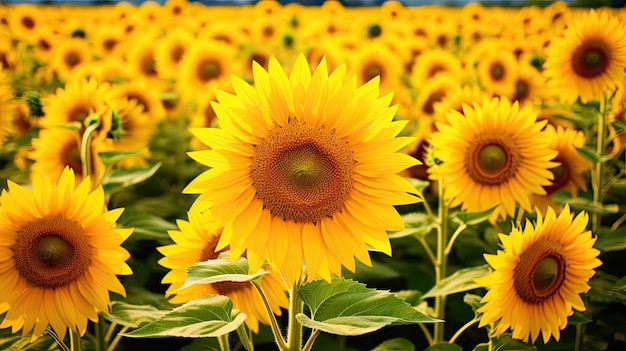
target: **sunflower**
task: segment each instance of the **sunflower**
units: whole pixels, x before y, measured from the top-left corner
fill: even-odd
[[[410,77],[411,83],[414,88],[418,89],[429,80],[440,74],[445,73],[449,74],[456,79],[461,78],[462,67],[461,62],[452,52],[439,48],[431,48],[424,51],[416,58],[412,68]]]
[[[218,41],[205,40],[195,42],[190,45],[186,54],[180,64],[180,72],[176,83],[181,87],[180,90],[193,91],[197,91],[206,88],[209,83],[227,79],[229,74],[233,73],[238,65],[235,57],[237,53],[234,48]]]
[[[577,197],[578,190],[587,191],[587,179],[585,176],[585,172],[591,169],[591,163],[578,153],[576,149],[584,146],[585,142],[585,136],[583,132],[572,129],[566,129],[561,126],[555,127],[551,125],[547,125],[544,131],[550,138],[551,142],[549,146],[551,150],[556,150],[558,153],[554,161],[560,164],[551,170],[554,175],[554,180],[552,184],[543,188],[547,191],[545,195],[532,195],[531,200],[532,207],[538,207],[541,212],[545,213],[548,206],[555,207],[550,197],[556,192],[562,190],[569,192],[572,197]]]
[[[567,324],[567,317],[573,313],[573,309],[584,312],[585,306],[579,294],[589,291],[588,281],[594,274],[594,269],[602,263],[597,258],[599,250],[592,248],[595,240],[587,229],[588,217],[586,212],[579,213],[575,218],[567,205],[557,217],[553,208],[548,208],[544,219],[539,212],[535,227],[527,220],[524,230],[520,227],[514,228],[509,235],[499,234],[503,248],[494,255],[486,254],[485,258],[494,271],[488,275],[475,280],[477,284],[490,289],[481,301],[485,303],[477,312],[483,312],[479,327],[494,323],[492,334],[498,336],[510,328],[513,338],[534,342],[541,332],[545,344],[553,336],[558,341],[560,337],[560,332]]]
[[[397,173],[419,162],[415,159],[398,151],[411,142],[410,138],[396,137],[405,125],[405,121],[392,121],[396,109],[389,106],[391,95],[380,97],[377,78],[357,88],[356,77],[345,78],[346,66],[342,65],[329,76],[325,61],[321,62],[312,75],[306,60],[300,53],[289,77],[274,57],[270,59],[268,72],[254,64],[254,87],[233,76],[234,95],[218,92],[214,108],[221,128],[196,129],[191,131],[212,150],[191,152],[189,156],[212,168],[199,175],[185,188],[184,192],[201,194],[192,207],[210,210],[215,227],[224,227],[217,249],[230,246],[231,257],[238,257],[246,251],[251,271],[257,271],[266,259],[273,269],[280,271],[291,286],[299,277],[305,260],[308,281],[321,277],[329,280],[332,274],[340,276],[342,265],[351,270],[355,269],[354,257],[366,264],[371,264],[366,245],[390,255],[391,249],[386,230],[402,229],[404,224],[392,205],[415,203],[421,199],[411,194],[416,190]]]
[[[155,60],[158,74],[163,79],[171,79],[176,77],[179,71],[181,62],[184,55],[195,38],[191,32],[181,29],[172,29],[166,33],[164,37],[157,41],[156,45]]]
[[[79,141],[77,133],[69,129],[61,128],[46,128],[39,131],[39,136],[31,141],[32,149],[28,152],[27,157],[35,162],[31,166],[31,172],[41,172],[49,175],[52,177],[59,177],[67,166],[71,168],[76,175],[77,179],[83,179],[82,164],[80,156],[80,150]],[[93,153],[91,162],[93,169],[94,178],[97,179],[104,171],[104,166],[99,158],[96,154],[95,149],[92,149]]]
[[[599,13],[594,10],[574,17],[562,36],[554,39],[546,52],[546,60],[544,64],[544,73],[548,80],[549,86],[557,91],[562,100],[568,102],[574,102],[578,96],[583,103],[603,98],[605,92],[614,90],[617,83],[626,79],[626,38],[623,34],[626,28],[618,19],[604,12]]]
[[[462,209],[471,212],[480,212],[498,206],[494,212],[494,216],[507,214],[513,217],[517,203],[526,211],[531,211],[529,196],[533,194],[546,195],[545,186],[549,186],[554,175],[548,170],[559,165],[551,161],[558,153],[549,150],[550,138],[541,131],[547,122],[536,122],[536,113],[530,108],[520,108],[518,103],[512,103],[506,98],[495,98],[491,100],[484,100],[482,104],[463,105],[463,113],[452,110],[447,113],[445,122],[436,122],[437,132],[431,136],[430,142],[434,149],[435,155],[442,163],[429,169],[432,179],[443,179],[444,196],[452,207],[462,205]]]
[[[478,62],[476,67],[478,79],[486,91],[494,95],[501,96],[512,96],[515,90],[518,73],[518,64],[514,55],[511,51],[503,49],[502,45],[498,45],[484,51],[484,55]]]
[[[525,63],[518,66],[518,71],[517,78],[514,84],[514,94],[510,97],[512,101],[518,101],[521,106],[528,105],[539,106],[541,101],[545,101],[548,97],[548,91],[545,87],[545,79],[541,73],[529,63]]]
[[[477,85],[464,85],[466,86],[456,88],[451,90],[437,102],[433,103],[434,113],[434,120],[441,121],[445,120],[445,117],[450,110],[454,110],[462,114],[464,104],[471,105],[475,103],[479,103],[487,99],[493,98],[493,96],[485,92]]]
[[[39,7],[31,4],[15,4],[10,7],[9,15],[10,15],[8,26],[13,37],[21,41],[29,41],[32,37],[39,29],[43,20],[42,16],[45,12]]]
[[[34,328],[33,338],[39,337],[49,325],[62,340],[68,329],[81,335],[85,333],[88,320],[98,321],[98,312],[110,310],[109,291],[125,296],[125,289],[115,275],[133,274],[125,262],[131,255],[120,245],[132,233],[132,229],[115,228],[115,223],[124,209],[106,210],[103,187],[91,191],[90,180],[86,178],[76,186],[74,174],[70,168],[65,168],[57,182],[53,182],[45,173],[39,173],[34,177],[31,191],[8,180],[8,191],[4,190],[0,198],[0,230],[3,234],[0,243],[0,264],[3,287],[0,291],[0,313],[7,312],[0,328],[12,327],[12,333],[22,328],[22,333],[26,334]]]
[[[435,118],[439,119],[439,117],[435,117],[435,105],[444,99],[448,95],[461,89],[458,80],[451,75],[442,73],[424,82],[419,88],[420,90],[413,109],[414,116],[421,118]]]
[[[92,55],[90,45],[84,39],[78,38],[71,38],[61,40],[54,45],[52,55],[51,68],[63,82],[72,78],[74,73],[80,69],[81,67],[88,66],[92,59]]]
[[[193,264],[217,258],[226,248],[216,251],[216,246],[223,230],[210,230],[203,226],[204,221],[199,214],[189,213],[189,221],[178,220],[177,223],[180,230],[172,230],[168,232],[175,244],[157,248],[165,256],[158,263],[171,270],[163,278],[162,283],[171,284],[166,291],[166,296],[174,296],[169,299],[171,303],[183,303],[210,294],[216,294],[228,296],[233,302],[235,308],[247,314],[246,323],[251,330],[258,334],[258,321],[270,325],[269,317],[260,296],[250,282],[237,282],[227,281],[210,284],[195,285],[179,290],[185,282],[188,267]],[[277,315],[281,315],[281,308],[287,308],[288,304],[285,285],[280,276],[270,269],[270,273],[265,275],[261,280],[261,286],[269,301],[272,311]]]
[[[165,85],[158,81],[154,81],[141,77],[137,77],[131,80],[116,84],[112,88],[112,93],[115,97],[130,100],[135,100],[150,117],[156,121],[162,120],[166,115],[165,109],[161,102],[161,93],[165,90]]]
[[[351,64],[351,71],[356,74],[358,84],[364,84],[377,76],[380,76],[380,88],[382,93],[385,94],[403,89],[402,84],[403,65],[401,59],[384,42],[378,41],[368,42],[368,45],[360,45],[352,54],[346,56],[352,57]],[[394,102],[397,102],[395,95]]]
[[[13,121],[13,91],[7,76],[2,68],[0,66],[0,151],[5,141],[12,132],[14,128]]]

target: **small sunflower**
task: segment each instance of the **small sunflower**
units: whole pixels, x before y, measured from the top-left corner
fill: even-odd
[[[195,39],[193,35],[190,31],[181,29],[174,29],[167,32],[164,37],[157,41],[156,45],[155,60],[158,74],[163,79],[170,79],[175,78],[178,74],[183,57],[192,43]]]
[[[603,98],[605,92],[614,90],[617,83],[626,79],[626,38],[625,34],[626,28],[618,19],[605,12],[598,13],[594,9],[588,12],[574,17],[561,37],[555,38],[547,50],[544,74],[549,80],[549,84],[565,102],[573,102],[579,97],[583,103]]]
[[[13,131],[14,127],[13,120],[13,91],[9,81],[6,75],[0,65],[0,151],[5,141]]]
[[[188,267],[193,264],[217,258],[226,248],[216,251],[216,247],[223,230],[212,231],[203,226],[203,220],[198,213],[189,213],[189,221],[177,220],[179,230],[172,230],[168,233],[173,240],[174,244],[157,248],[165,256],[158,263],[171,270],[164,276],[162,282],[170,285],[166,292],[166,296],[174,296],[169,299],[171,303],[183,303],[210,294],[216,294],[228,296],[233,302],[235,308],[247,314],[246,323],[251,330],[258,334],[258,321],[268,325],[270,321],[262,300],[256,290],[250,282],[235,282],[227,281],[210,284],[195,285],[179,290],[184,284]],[[273,312],[277,315],[281,315],[281,308],[287,308],[288,304],[285,284],[279,275],[271,271],[261,279],[261,286],[268,299]]]
[[[485,254],[485,258],[494,271],[488,275],[475,280],[477,284],[490,289],[482,299],[484,305],[477,311],[483,313],[479,327],[494,323],[492,331],[493,336],[499,336],[510,328],[514,339],[534,342],[541,333],[545,344],[553,336],[558,341],[560,337],[560,332],[567,324],[567,317],[573,313],[573,309],[584,312],[585,306],[579,295],[589,290],[588,280],[594,275],[594,271],[601,263],[597,256],[601,252],[593,247],[595,240],[587,229],[588,215],[584,211],[574,217],[567,205],[557,217],[553,208],[548,208],[545,218],[539,213],[535,227],[527,220],[524,230],[520,227],[514,228],[509,235],[499,234],[503,248],[494,255]]]
[[[380,96],[377,77],[357,89],[356,77],[347,80],[345,64],[329,75],[323,59],[312,75],[304,55],[299,55],[289,77],[274,57],[270,59],[268,72],[254,64],[254,87],[233,76],[234,95],[217,92],[218,103],[213,104],[221,128],[204,128],[191,131],[212,150],[192,152],[189,156],[212,168],[199,175],[185,188],[185,193],[201,193],[194,206],[209,208],[215,227],[224,227],[217,249],[230,246],[231,257],[236,258],[246,252],[251,271],[257,271],[265,260],[284,275],[289,285],[298,280],[305,260],[308,281],[321,277],[330,280],[331,275],[341,275],[341,266],[355,270],[354,257],[367,265],[371,263],[366,244],[389,255],[391,249],[386,230],[402,229],[404,225],[393,205],[414,203],[420,200],[412,186],[397,173],[419,162],[415,159],[398,151],[411,142],[411,138],[397,137],[407,122],[393,120],[396,108],[389,106],[391,95]]]
[[[452,207],[462,205],[462,209],[471,212],[479,212],[498,206],[494,214],[513,216],[518,203],[526,211],[531,211],[529,198],[531,194],[546,194],[544,186],[549,186],[554,175],[548,170],[559,165],[551,161],[558,153],[549,150],[550,138],[541,131],[546,122],[536,122],[536,113],[530,108],[519,108],[518,103],[512,103],[506,98],[484,100],[482,105],[475,103],[473,107],[464,104],[462,114],[454,110],[448,111],[446,122],[436,122],[437,132],[431,136],[430,141],[436,156],[442,163],[430,169],[432,179],[443,179],[444,195]]]
[[[512,96],[515,90],[518,73],[518,64],[514,55],[511,51],[505,50],[501,44],[485,51],[484,55],[478,62],[476,68],[479,81],[486,91],[494,95],[501,96]]]
[[[556,150],[558,153],[554,161],[560,164],[551,170],[554,175],[553,185],[545,186],[546,195],[532,195],[531,200],[532,207],[537,207],[544,214],[548,206],[555,207],[551,197],[555,192],[562,190],[569,192],[572,197],[576,197],[579,190],[587,191],[587,179],[585,176],[585,172],[591,169],[591,163],[577,152],[576,148],[580,148],[584,146],[585,142],[585,136],[583,132],[572,129],[566,129],[561,126],[554,127],[548,124],[543,132],[549,135],[551,142],[549,146],[551,150]]]
[[[177,82],[181,90],[193,92],[206,88],[210,83],[214,83],[228,78],[231,73],[235,72],[236,62],[235,57],[237,53],[234,48],[218,41],[205,40],[203,41],[197,41],[190,45],[186,54],[180,64],[180,73],[177,78]]]
[[[462,69],[461,60],[450,51],[439,48],[431,48],[424,51],[416,58],[411,70],[410,80],[413,87],[418,89],[429,80],[440,74],[445,73],[450,75],[457,79],[461,77]]]
[[[76,72],[80,71],[80,69],[88,65],[93,59],[91,49],[87,41],[81,38],[71,38],[61,40],[54,45],[52,49],[52,59],[50,64],[52,69],[63,82],[72,78]]]
[[[98,321],[98,312],[110,310],[109,291],[125,296],[125,289],[116,276],[131,274],[131,269],[125,262],[131,255],[120,245],[132,233],[132,229],[115,228],[115,223],[122,213],[123,209],[107,211],[102,186],[92,191],[90,181],[86,178],[76,186],[74,174],[71,169],[65,167],[57,183],[46,177],[44,173],[39,173],[33,178],[32,191],[10,181],[0,197],[0,229],[2,236],[0,243],[0,274],[3,284],[0,294],[0,313],[7,312],[0,328],[12,327],[14,333],[21,329],[24,335],[34,329],[33,338],[39,337],[49,325],[62,339],[68,328],[81,335],[85,333],[88,320]]]
[[[446,96],[454,92],[461,90],[458,80],[450,74],[442,73],[437,75],[433,78],[426,81],[420,86],[420,90],[416,99],[413,111],[414,116],[418,118],[422,118],[441,119],[435,116],[436,111],[435,108],[436,104],[445,99]]]

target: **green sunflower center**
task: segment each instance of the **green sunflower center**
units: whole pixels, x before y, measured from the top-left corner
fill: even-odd
[[[559,291],[565,280],[566,272],[566,264],[562,248],[560,244],[549,239],[545,238],[541,238],[529,246],[521,255],[518,263],[514,270],[513,277],[513,284],[518,296],[523,300],[532,304],[538,304],[546,300]]]
[[[82,228],[75,221],[59,216],[48,218],[40,218],[25,224],[17,232],[17,237],[13,247],[16,266],[21,276],[35,286],[52,289],[69,284],[79,278],[90,264],[92,253],[88,241],[84,236]]]
[[[468,149],[466,164],[468,173],[471,178],[478,183],[486,185],[496,185],[504,183],[514,176],[519,164],[519,157],[515,144],[511,141],[498,136],[479,136],[473,140]]]
[[[593,78],[602,74],[606,71],[609,65],[609,58],[610,56],[605,47],[606,47],[602,42],[595,40],[589,40],[591,41],[584,42],[576,48],[572,56],[571,62],[572,68],[576,75],[585,78]]]
[[[351,192],[354,160],[346,142],[336,137],[333,131],[326,130],[323,126],[315,128],[291,119],[287,125],[272,132],[256,147],[256,153],[252,159],[251,175],[258,197],[274,216],[293,221],[315,223],[325,217],[332,217],[334,213],[341,211]]]
[[[207,59],[200,62],[197,67],[197,73],[196,71],[197,76],[201,81],[205,82],[216,79],[219,77],[221,71],[219,63],[212,59]]]

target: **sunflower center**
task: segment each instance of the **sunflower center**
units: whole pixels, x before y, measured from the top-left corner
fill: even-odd
[[[514,175],[519,163],[519,156],[513,143],[501,137],[479,137],[469,145],[466,162],[469,176],[477,182],[482,184],[491,185],[495,185],[503,183],[509,180]]]
[[[377,76],[380,76],[382,80],[383,70],[383,68],[379,65],[376,63],[372,63],[364,67],[364,68],[362,72],[363,81],[365,82],[369,81]]]
[[[554,174],[554,179],[553,183],[549,186],[544,187],[548,195],[552,194],[564,187],[566,183],[570,180],[570,169],[568,164],[562,160],[558,157],[553,161],[562,163],[560,165],[550,170]]]
[[[332,217],[334,213],[341,211],[351,192],[354,160],[346,142],[336,137],[334,131],[328,131],[323,126],[315,128],[299,122],[295,119],[291,119],[287,125],[272,132],[256,147],[256,152],[252,159],[251,175],[258,197],[274,216],[293,221],[315,223],[325,217]]]
[[[495,81],[501,80],[504,76],[504,68],[501,63],[497,62],[495,62],[490,65],[489,69],[489,73],[492,79],[497,80]]]
[[[217,259],[219,256],[219,254],[227,250],[230,250],[228,246],[219,251],[215,251],[222,232],[224,228],[220,228],[216,234],[211,236],[209,240],[206,244],[201,253],[200,262],[203,262],[209,260]]]
[[[609,56],[605,49],[603,43],[594,40],[592,41],[582,43],[574,52],[572,58],[572,69],[578,76],[586,78],[592,78],[604,73],[608,67],[609,63]]]
[[[200,63],[197,68],[197,75],[199,79],[205,82],[218,78],[220,74],[220,65],[212,59],[210,60],[206,60]]]
[[[83,229],[74,221],[58,215],[50,218],[41,218],[27,223],[17,231],[17,238],[13,247],[16,266],[21,276],[34,285],[39,287],[52,289],[69,284],[81,276],[90,264],[92,253],[89,244],[83,234]]]
[[[182,46],[175,46],[172,50],[170,55],[173,62],[176,63],[180,62],[185,52],[185,48]]]
[[[81,61],[81,57],[79,53],[72,51],[68,51],[70,52],[67,52],[64,58],[66,63],[68,67],[72,68],[79,64]]]
[[[519,261],[514,270],[513,277],[514,288],[521,299],[532,304],[538,304],[546,300],[559,291],[565,279],[566,264],[561,245],[555,242],[545,238],[541,238],[529,246],[524,253],[520,256]]]
[[[515,87],[515,91],[514,100],[516,100],[520,102],[525,101],[529,94],[529,88],[528,83],[523,80],[518,80]]]
[[[252,287],[250,282],[242,282],[224,281],[221,282],[216,282],[211,285],[217,290],[218,294],[223,295],[227,295],[239,291]]]
[[[32,29],[35,27],[35,21],[30,17],[23,17],[21,20],[21,21],[25,28]]]

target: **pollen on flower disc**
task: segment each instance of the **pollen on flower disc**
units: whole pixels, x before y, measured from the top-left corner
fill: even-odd
[[[55,288],[66,285],[79,278],[90,264],[92,253],[89,244],[83,234],[83,230],[75,221],[59,216],[47,218],[41,218],[27,223],[17,231],[17,237],[13,247],[16,266],[21,276],[34,285],[44,288]]]
[[[493,185],[502,184],[515,175],[518,166],[520,161],[515,145],[511,142],[499,136],[484,136],[472,141],[468,149],[466,165],[467,164],[469,176],[479,183],[487,185]]]
[[[256,153],[252,158],[251,175],[257,196],[270,211],[272,215],[296,222],[315,223],[325,217],[331,217],[342,209],[351,192],[355,162],[346,142],[336,137],[334,131],[319,127],[310,127],[294,118],[286,125],[271,132],[256,148]]]

